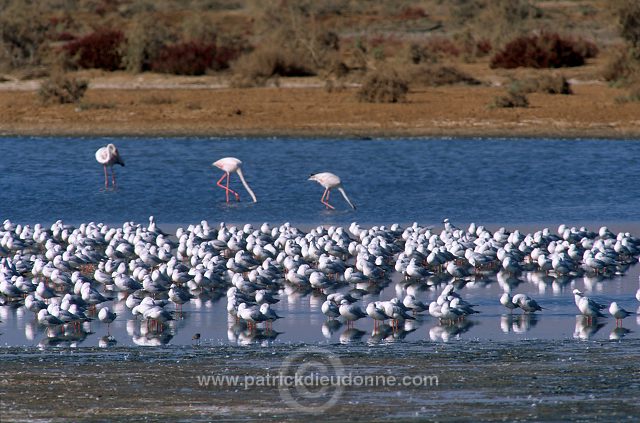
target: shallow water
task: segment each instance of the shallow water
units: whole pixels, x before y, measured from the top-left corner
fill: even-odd
[[[336,223],[387,224],[395,222],[440,223],[445,216],[456,222],[481,222],[485,224],[540,223],[621,222],[639,220],[640,198],[637,170],[640,165],[640,142],[633,140],[472,139],[391,139],[351,140],[279,138],[75,138],[1,137],[0,142],[0,216],[20,223],[49,222],[62,219],[69,223],[94,221],[113,223],[128,221],[144,222],[149,215],[155,215],[160,223],[196,223],[203,219],[214,221],[291,223],[300,224]],[[232,205],[225,205],[223,191],[214,185],[222,174],[210,164],[225,155],[243,159],[245,175],[260,201],[254,205],[234,175],[231,185],[238,187],[243,201]],[[342,177],[345,188],[359,209],[352,212],[337,192],[331,197],[338,211],[326,212],[319,202],[323,188],[307,179],[309,174],[328,170]],[[117,166],[118,190],[105,192],[103,188],[103,171],[93,156],[96,149],[109,142],[116,143],[126,163],[124,168]]]
[[[0,405],[2,420],[91,421],[176,421],[245,420],[294,421],[311,418],[336,421],[425,420],[518,420],[537,421],[633,420],[638,414],[638,354],[640,317],[630,315],[619,328],[611,317],[589,325],[577,312],[571,292],[575,287],[604,302],[616,301],[628,310],[635,310],[640,268],[635,262],[603,277],[555,278],[537,273],[525,273],[517,280],[493,273],[456,287],[481,313],[448,326],[425,314],[395,333],[388,326],[374,333],[371,318],[358,321],[353,329],[325,319],[319,309],[324,298],[314,291],[284,295],[273,308],[284,318],[275,322],[272,330],[251,331],[227,316],[225,293],[211,294],[185,305],[174,321],[159,329],[133,318],[121,299],[112,302],[118,317],[109,327],[94,319],[79,331],[48,331],[35,323],[33,314],[18,306],[0,306]],[[564,223],[597,229],[599,225],[639,235],[640,186],[637,173],[640,142],[625,140],[482,140],[460,139],[385,140],[150,138],[0,138],[0,218],[24,224],[50,223],[58,219],[74,224],[91,221],[119,224],[125,221],[145,222],[153,214],[165,230],[200,222],[273,223],[291,222],[307,229],[320,224],[347,224],[355,220],[364,226],[417,221],[438,226],[445,216],[458,224],[473,221],[495,229],[502,225],[527,232]],[[279,372],[294,357],[302,358],[297,369],[337,367],[357,375],[438,376],[438,386],[367,386],[345,388],[326,412],[314,412],[314,395],[286,396],[279,387],[202,386],[196,378],[203,375],[237,375],[255,378]],[[243,202],[227,205],[215,182],[221,176],[210,163],[222,156],[237,156],[245,162],[245,174],[260,202],[252,204],[240,186]],[[337,211],[324,211],[319,202],[322,188],[306,179],[309,172],[330,171],[339,174],[359,210],[351,211],[339,195],[331,196]],[[109,142],[116,142],[127,165],[117,169],[119,189],[104,191],[102,170],[93,157],[96,148]],[[506,283],[536,299],[546,309],[536,315],[508,314],[498,301]],[[402,295],[407,288],[396,273],[386,284],[370,287],[362,303]],[[424,302],[434,300],[448,279],[431,280],[433,286],[418,293]]]

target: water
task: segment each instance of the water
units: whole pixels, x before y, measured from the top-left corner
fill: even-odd
[[[481,312],[453,325],[444,325],[425,314],[395,333],[388,326],[374,333],[371,319],[360,319],[352,329],[326,320],[319,310],[324,298],[313,291],[281,296],[274,309],[285,318],[275,321],[272,330],[249,331],[227,315],[224,292],[210,293],[188,303],[172,322],[159,329],[132,317],[119,294],[110,304],[119,317],[108,327],[95,319],[78,330],[45,330],[23,306],[0,306],[0,404],[4,420],[158,420],[297,421],[318,416],[330,421],[411,420],[588,420],[594,417],[635,420],[639,412],[637,370],[640,317],[631,315],[619,326],[611,317],[590,325],[577,313],[572,292],[576,287],[605,303],[616,301],[631,312],[639,307],[633,295],[638,288],[640,266],[631,262],[606,277],[556,278],[529,271],[515,279],[492,273],[456,287]],[[93,221],[118,225],[126,221],[144,222],[153,214],[165,230],[200,222],[273,223],[291,222],[305,229],[321,224],[348,224],[354,220],[364,226],[417,221],[439,227],[445,216],[458,224],[474,221],[495,230],[502,225],[527,232],[564,223],[591,227],[607,224],[613,231],[629,231],[640,236],[638,166],[640,142],[629,140],[475,139],[349,140],[308,139],[142,138],[5,138],[0,138],[0,218],[24,224],[49,224],[59,219],[72,224]],[[198,383],[202,375],[234,375],[254,380],[279,371],[296,356],[303,359],[289,369],[305,372],[339,368],[355,376],[438,377],[438,386],[352,386],[339,393],[336,403],[324,411],[312,411],[317,387],[284,393],[281,386],[251,387],[232,385],[205,387]],[[223,191],[214,186],[220,174],[210,163],[223,156],[237,156],[245,162],[245,174],[260,202],[252,204],[234,175],[232,181],[244,201],[226,205]],[[359,209],[352,211],[338,194],[331,197],[337,211],[325,211],[319,201],[323,188],[305,178],[322,170],[338,174]],[[127,167],[117,169],[119,189],[104,191],[102,170],[94,159],[95,149],[109,142],[117,143]],[[546,309],[536,315],[508,314],[497,301],[506,284],[535,298]],[[396,273],[387,282],[364,296],[362,303],[404,295],[407,288]],[[424,303],[435,299],[446,280],[432,279],[433,287],[418,292]],[[333,385],[320,403],[337,391]]]
[[[475,139],[378,139],[368,140],[224,138],[6,138],[0,138],[0,217],[23,223],[49,223],[61,218],[69,223],[96,221],[115,223],[130,221],[144,222],[152,214],[160,223],[187,224],[203,220],[232,222],[318,224],[343,224],[357,221],[362,224],[420,223],[440,223],[445,216],[456,222],[481,222],[485,224],[548,223],[617,222],[638,221],[637,211],[640,207],[640,188],[638,173],[640,162],[640,142],[633,140]],[[224,191],[214,186],[221,173],[210,164],[224,156],[235,156],[244,161],[245,176],[258,197],[258,204],[251,203],[235,175],[231,181],[241,194],[242,202],[231,205],[224,204]],[[323,188],[306,178],[309,174],[328,170],[342,177],[345,189],[359,208],[352,212],[338,193],[331,197],[338,211],[327,213],[319,203]],[[103,171],[94,158],[95,150],[109,142],[116,143],[127,166],[116,168],[119,190],[104,192]]]

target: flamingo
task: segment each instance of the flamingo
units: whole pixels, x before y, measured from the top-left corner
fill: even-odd
[[[341,179],[336,175],[332,173],[328,172],[323,172],[310,175],[308,180],[312,180],[317,182],[326,189],[325,190],[320,200],[327,208],[336,209],[328,203],[330,192],[334,188],[338,190],[343,196],[347,202],[354,210],[356,209],[355,205],[351,202],[342,186]]]
[[[118,150],[114,144],[111,143],[106,146],[100,148],[96,151],[95,156],[98,163],[102,164],[104,169],[105,183],[105,189],[108,189],[108,174],[107,167],[108,165],[111,169],[112,188],[116,188],[115,170],[114,172],[113,165],[116,164],[120,164],[121,166],[125,166],[124,162],[120,156]]]
[[[241,169],[242,161],[233,157],[225,157],[214,162],[213,165],[225,172],[221,178],[217,182],[217,186],[218,186],[226,190],[226,202],[229,203],[229,192],[233,193],[236,197],[236,201],[239,201],[239,194],[229,188],[230,173],[234,172],[237,173],[242,183],[252,198],[253,202],[257,202],[256,196],[249,186],[244,177]],[[221,183],[226,177],[226,186]]]

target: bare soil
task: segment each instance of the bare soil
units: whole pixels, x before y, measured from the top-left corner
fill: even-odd
[[[87,72],[79,75],[90,81],[89,89],[80,104],[46,106],[41,104],[37,92],[39,81],[7,81],[0,84],[0,135],[143,135],[164,136],[187,135],[219,136],[267,135],[312,136],[473,136],[640,137],[640,102],[621,102],[616,99],[627,94],[625,90],[612,87],[598,78],[601,61],[583,67],[561,71],[572,83],[573,95],[528,94],[530,105],[526,108],[495,108],[490,106],[496,96],[504,95],[510,79],[542,74],[550,70],[491,70],[485,62],[458,66],[482,81],[483,85],[471,86],[411,87],[407,102],[394,104],[372,104],[359,102],[356,98],[357,87],[353,84],[329,91],[318,78],[285,78],[270,87],[235,89],[219,76],[179,77],[165,75]]]

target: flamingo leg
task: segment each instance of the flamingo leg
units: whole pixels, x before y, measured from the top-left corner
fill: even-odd
[[[233,193],[235,196],[237,201],[239,201],[239,194],[229,188],[230,173],[225,172],[221,178],[217,181],[216,185],[221,188],[225,190],[226,194],[226,201],[228,204],[229,200],[229,192]],[[222,185],[222,181],[226,178],[227,179],[226,181],[226,185]]]
[[[105,165],[103,165],[104,170],[105,186],[105,191],[108,187],[108,179],[107,166]]]
[[[322,203],[328,208],[333,209],[335,208],[328,203],[330,188],[326,188],[321,198],[321,203]]]
[[[238,201],[240,200],[239,195],[238,193],[234,191],[229,188],[230,176],[229,172],[228,174],[227,172],[227,181],[226,185],[227,195],[227,203],[228,201],[228,193],[231,192],[235,195],[236,199],[236,201]]]
[[[116,187],[116,183],[115,170],[113,166],[111,168],[112,184],[112,188],[115,189]]]

